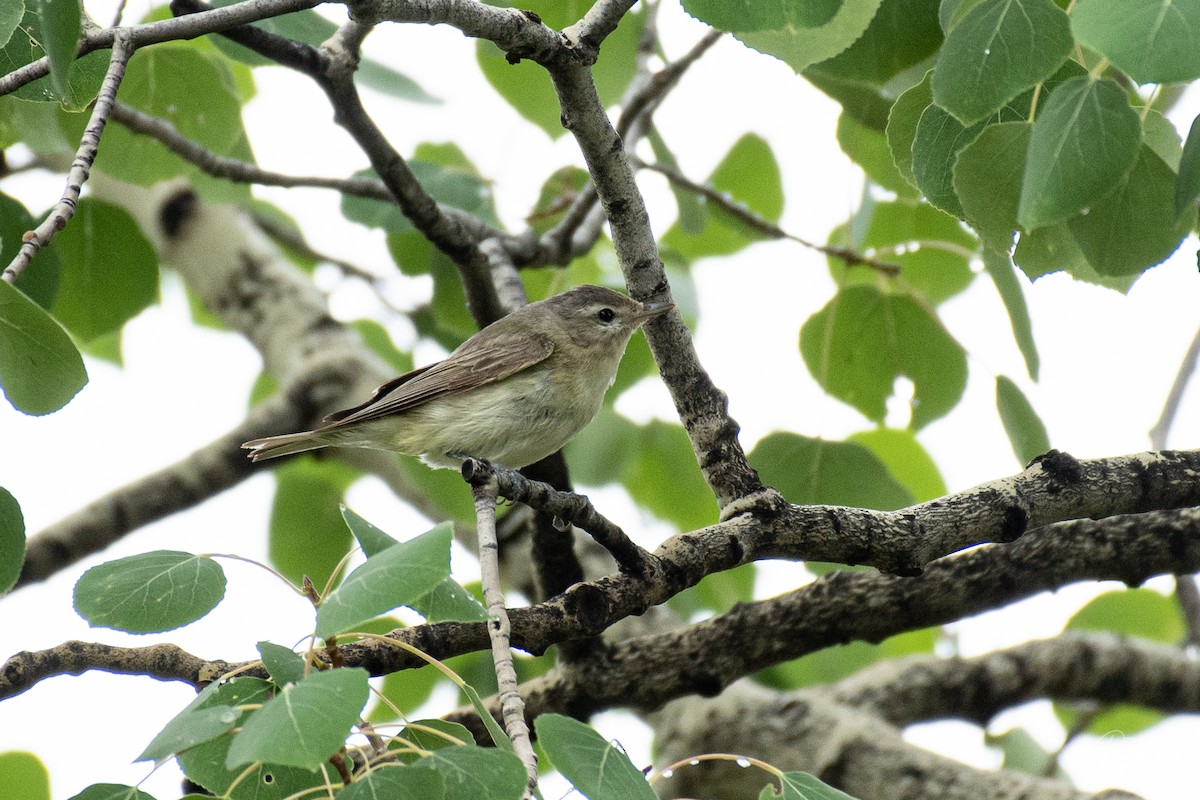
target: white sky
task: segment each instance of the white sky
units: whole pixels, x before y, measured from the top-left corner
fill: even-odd
[[[1025,286],[1042,360],[1041,383],[1030,386],[999,300],[986,277],[941,308],[942,319],[970,354],[971,381],[963,404],[920,434],[953,491],[1019,470],[992,406],[994,376],[1003,373],[1020,382],[1049,428],[1052,445],[1083,458],[1142,451],[1199,318],[1194,237],[1171,260],[1141,279],[1127,297],[1055,275]],[[31,534],[111,489],[187,455],[239,422],[260,360],[240,337],[191,327],[175,280],[165,281],[163,306],[148,309],[126,328],[124,370],[90,361],[91,384],[64,410],[44,418],[28,418],[0,403],[0,482],[19,499]],[[836,440],[869,425],[856,412],[820,393],[797,355],[798,328],[834,291],[822,257],[791,243],[765,243],[695,268],[702,310],[696,345],[715,382],[727,391],[746,447],[777,428]],[[771,141],[783,171],[787,201],[782,227],[816,242],[855,208],[861,191],[861,173],[840,153],[833,133],[839,108],[780,63],[726,39],[693,69],[655,118],[688,174],[702,179],[744,131],[753,130]],[[170,640],[203,657],[252,658],[260,638],[288,644],[304,635],[312,619],[302,603],[246,565],[226,562],[230,596],[211,616],[181,631],[141,638],[88,628],[71,610],[71,586],[84,569],[101,561],[162,547],[262,557],[273,480],[264,474],[188,512],[149,527],[46,583],[0,600],[0,659],[19,650],[49,647],[71,638],[137,645]],[[398,104],[368,94],[369,108],[403,154],[422,141],[457,141],[494,185],[502,220],[518,229],[545,176],[564,163],[581,163],[569,136],[554,141],[521,120],[484,84],[469,41],[449,29],[384,26],[367,46],[447,102],[437,107]],[[0,706],[0,749],[31,749],[50,766],[54,799],[67,798],[92,782],[138,782],[146,766],[127,766],[157,730],[191,699],[188,687],[94,673],[53,679]],[[276,68],[255,70],[260,94],[244,114],[259,163],[269,169],[345,175],[367,162],[330,123],[323,95],[294,75]],[[1181,757],[1181,744],[1200,736],[1200,722],[1191,717],[1165,723],[1125,741],[1085,740],[1072,745],[1063,762],[1082,789],[1119,785],[1158,800],[1176,797],[1197,779],[1194,759]],[[1057,633],[1068,615],[1098,589],[1077,586],[954,626],[963,652],[969,654]],[[337,197],[328,191],[263,189],[258,193],[298,215],[313,246],[373,269],[390,269],[381,233],[338,224]],[[365,480],[351,491],[350,504],[392,534],[406,538],[424,530],[424,521],[392,500],[377,483]],[[910,739],[987,768],[996,763],[975,728],[943,723],[911,731]],[[611,489],[591,493],[601,508],[652,547],[665,533]],[[619,406],[634,419],[674,414],[664,388],[655,380],[639,385]],[[670,3],[664,3],[662,28],[668,54],[678,55],[705,32]],[[35,212],[49,205],[61,189],[61,177],[40,175],[4,183]],[[637,762],[649,762],[645,734],[618,714],[597,719],[604,733],[619,738]],[[649,175],[643,180],[656,232],[664,232],[675,214],[663,181]],[[1195,390],[1189,390],[1170,445],[1187,449],[1200,443]],[[1003,722],[1028,721],[1045,745],[1056,745],[1054,723],[1043,704]],[[797,584],[796,566],[767,564],[760,583],[770,595]],[[177,796],[178,774],[170,764],[143,785],[161,800]],[[365,294],[351,286],[333,298],[338,313],[362,315]],[[87,2],[96,19],[108,20],[111,3]],[[137,18],[148,6],[147,0],[131,0],[125,18]],[[1197,102],[1173,117],[1185,131]],[[428,292],[421,282],[401,282],[398,292]],[[475,566],[464,556],[455,565],[469,579]]]

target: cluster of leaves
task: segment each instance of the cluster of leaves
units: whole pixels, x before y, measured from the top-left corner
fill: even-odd
[[[318,790],[349,800],[374,797],[516,800],[526,794],[527,774],[505,733],[488,712],[478,692],[443,664],[427,659],[454,680],[479,713],[497,747],[478,747],[467,727],[442,720],[407,721],[395,736],[380,733],[380,721],[393,722],[403,712],[390,699],[397,691],[379,693],[390,714],[371,713],[373,725],[360,720],[371,690],[362,668],[327,668],[319,648],[302,653],[267,640],[257,644],[264,677],[234,674],[212,681],[155,736],[135,760],[160,763],[174,758],[188,779],[216,796],[231,798],[281,798]],[[344,522],[367,558],[335,587],[311,598],[317,608],[314,636],[328,642],[362,637],[364,628],[394,629],[398,621],[379,617],[402,605],[417,611],[427,620],[483,621],[488,615],[469,591],[451,580],[449,563],[451,531],[448,523],[401,543],[345,507]],[[91,625],[140,634],[172,630],[207,616],[223,599],[227,581],[219,562],[210,556],[172,551],[157,551],[105,563],[86,571],[75,587],[75,608]],[[586,796],[595,800],[656,797],[642,772],[613,744],[579,721],[549,713],[535,720],[543,755]],[[41,764],[14,752],[0,756],[9,769],[0,780],[0,788],[30,799],[48,797]],[[774,772],[787,797],[834,800],[846,797],[806,774]],[[75,796],[77,800],[152,800],[151,795],[129,786],[96,783]],[[373,740],[370,747],[354,745],[356,734]],[[333,764],[346,774],[331,777]]]
[[[897,278],[830,259],[839,292],[801,328],[800,351],[812,375],[825,390],[880,424],[901,377],[912,383],[908,429],[916,431],[955,408],[967,384],[967,353],[938,320],[938,306],[971,285],[979,262],[1000,292],[1030,378],[1037,380],[1040,360],[1015,266],[1032,280],[1056,270],[1124,292],[1140,274],[1169,256],[1196,224],[1195,202],[1200,192],[1200,136],[1190,135],[1187,146],[1161,112],[1200,71],[1195,32],[1200,24],[1200,3],[1153,0],[940,0],[858,0],[733,4],[712,0],[682,0],[689,13],[764,53],[780,58],[843,106],[837,137],[845,152],[865,170],[871,188],[857,212],[831,235],[829,243],[901,265]],[[1050,447],[1044,426],[1014,379],[997,375],[996,407],[1019,460],[1026,461]],[[773,220],[778,213],[753,186],[722,185],[734,200]]]

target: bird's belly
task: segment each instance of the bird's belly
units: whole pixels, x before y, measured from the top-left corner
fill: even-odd
[[[403,415],[418,424],[404,427],[422,429],[428,434],[422,442],[399,442],[401,451],[421,453],[425,461],[437,466],[458,466],[454,455],[468,455],[517,469],[539,460],[558,450],[593,418],[603,397],[603,391],[585,397],[573,388],[567,391],[553,383],[552,372],[521,374],[461,395],[439,398]]]

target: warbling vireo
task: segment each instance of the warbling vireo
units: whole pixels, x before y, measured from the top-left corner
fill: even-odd
[[[632,334],[642,323],[673,308],[671,303],[641,303],[604,287],[585,285],[522,308],[480,330],[440,362],[414,370],[379,387],[371,399],[361,405],[328,415],[323,426],[310,431],[252,440],[243,444],[254,461],[330,446],[346,446],[389,450],[417,456],[434,467],[458,467],[465,456],[483,459],[512,468],[524,467],[557,451],[596,415]]]

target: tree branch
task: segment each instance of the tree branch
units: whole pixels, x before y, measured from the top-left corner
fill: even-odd
[[[775,223],[760,216],[747,207],[741,204],[709,185],[694,181],[677,170],[659,163],[648,163],[636,158],[633,163],[636,167],[649,170],[662,175],[674,184],[705,199],[759,234],[774,239],[788,239],[808,248],[843,261],[848,266],[866,266],[888,276],[900,275],[900,265],[867,256],[850,248],[820,245],[790,233]]]
[[[228,28],[314,7],[328,0],[245,0],[220,8],[206,10],[202,13],[185,18],[178,18],[122,28],[85,28],[77,52],[77,56],[112,47],[119,33],[128,38],[129,45],[135,49],[168,41],[192,39]],[[4,95],[49,74],[49,58],[42,57],[0,77],[0,95]]]
[[[117,92],[134,49],[127,31],[121,30],[115,34],[108,68],[100,89],[90,118],[67,176],[67,183],[62,197],[53,207],[45,220],[32,231],[25,233],[22,244],[12,261],[3,271],[2,279],[11,284],[17,279],[38,251],[49,244],[54,235],[65,227],[74,214],[83,185],[87,181],[97,153],[102,134],[114,104]]]
[[[1107,704],[1128,703],[1169,713],[1200,712],[1200,664],[1179,648],[1105,633],[1067,632],[1053,639],[1032,642],[971,658],[918,657],[878,663],[830,687],[829,696],[838,702],[861,709],[899,727],[931,720],[953,718],[984,724],[1004,710],[1037,699]]]
[[[670,287],[649,224],[648,213],[619,139],[600,103],[590,73],[584,68],[557,65],[550,68],[566,126],[578,142],[610,222],[614,243],[632,297],[644,301],[671,301]],[[738,425],[727,413],[727,397],[714,385],[697,358],[690,334],[678,310],[651,321],[645,326],[646,337],[690,439],[702,470],[722,509],[735,500],[759,493],[763,488],[756,472],[750,467],[738,439]]]
[[[265,433],[282,433],[294,430],[309,417],[296,397],[274,397],[253,409],[243,422],[224,435],[166,468],[141,478],[98,499],[29,539],[18,587],[43,580],[87,556],[104,549],[139,527],[195,505],[213,495],[238,483],[260,469],[247,460],[240,443]]]

